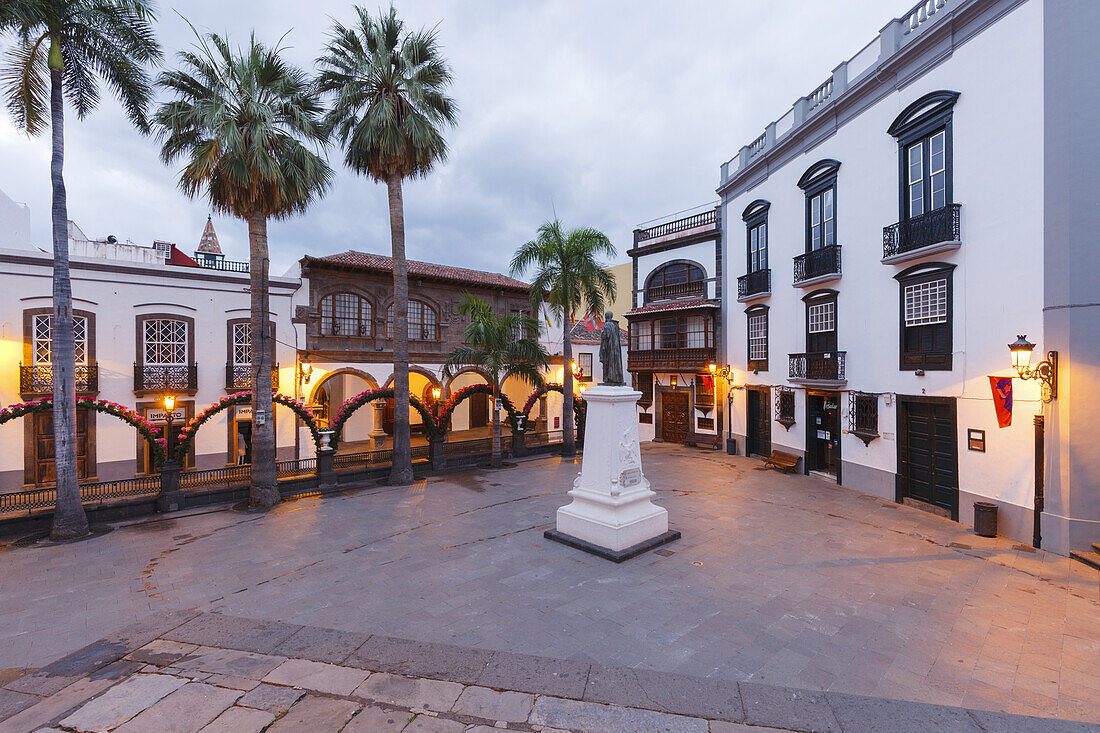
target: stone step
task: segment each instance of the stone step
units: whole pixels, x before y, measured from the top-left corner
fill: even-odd
[[[1070,552],[1071,557],[1080,561],[1096,569],[1100,570],[1100,552],[1094,552],[1074,550]]]

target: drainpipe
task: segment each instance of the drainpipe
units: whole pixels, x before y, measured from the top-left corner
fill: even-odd
[[[1034,415],[1034,476],[1033,547],[1041,549],[1041,515],[1044,510],[1045,500],[1045,437],[1044,433],[1045,419],[1043,415]]]

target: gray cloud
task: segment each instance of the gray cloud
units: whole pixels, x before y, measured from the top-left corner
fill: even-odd
[[[901,6],[879,0],[752,0],[668,3],[655,0],[598,2],[580,0],[532,2],[418,0],[397,5],[411,26],[436,25],[457,79],[453,92],[462,110],[459,125],[449,136],[451,158],[428,179],[407,182],[405,193],[408,254],[412,258],[504,271],[516,245],[532,237],[537,226],[555,211],[567,226],[596,226],[610,235],[624,262],[635,224],[714,199],[719,165],[825,78],[836,63],[859,50]],[[176,241],[189,253],[197,243],[208,211],[203,200],[190,201],[176,189],[176,172],[159,163],[157,142],[133,131],[113,101],[108,98],[88,120],[78,122],[69,110],[66,128],[66,175],[70,215],[91,237],[110,233],[146,245],[155,238]],[[177,10],[203,30],[215,30],[243,40],[252,29],[270,43],[285,33],[289,57],[309,69],[322,47],[331,18],[351,20],[349,2],[187,0],[162,6],[158,28],[169,66],[176,51],[192,43],[191,32]],[[352,248],[385,253],[390,250],[385,186],[342,170],[332,191],[305,216],[270,225],[273,272],[282,272],[304,253],[325,254]],[[48,138],[28,140],[0,116],[0,188],[16,200],[31,204],[34,243],[48,248],[50,203]],[[247,258],[247,233],[244,223],[223,218],[214,221],[228,258]],[[338,168],[342,157],[335,149],[329,154]]]

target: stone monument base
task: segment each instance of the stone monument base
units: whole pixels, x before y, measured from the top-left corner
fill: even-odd
[[[546,538],[619,562],[661,545],[680,538],[680,531],[669,531],[667,510],[652,503],[653,492],[641,469],[636,403],[642,394],[628,387],[601,384],[583,393],[583,399],[587,402],[584,453],[581,471],[569,493],[572,503],[557,510],[556,528],[543,533]]]

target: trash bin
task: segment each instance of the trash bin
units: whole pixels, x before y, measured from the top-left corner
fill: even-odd
[[[729,437],[726,441],[726,447],[728,455],[738,455],[737,442],[735,438]]]
[[[984,537],[996,537],[997,533],[997,519],[998,505],[990,502],[974,502],[974,530],[977,535]]]

